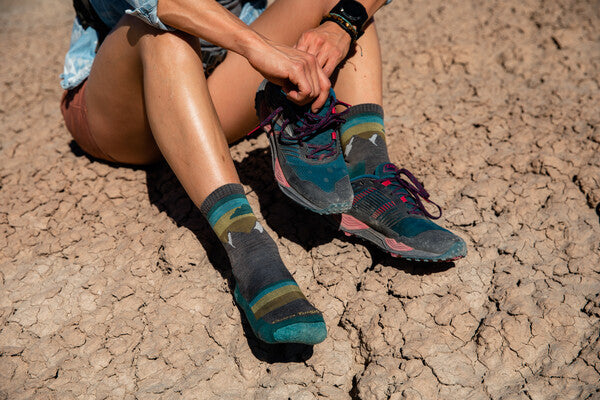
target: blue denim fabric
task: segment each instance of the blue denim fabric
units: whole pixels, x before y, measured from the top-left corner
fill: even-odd
[[[66,55],[63,72],[60,76],[62,89],[71,89],[76,87],[88,77],[96,54],[95,52],[98,42],[98,34],[91,26],[84,30],[76,17],[72,29],[70,47]],[[124,14],[130,14],[161,30],[172,30],[174,29],[162,23],[157,15],[157,0],[90,0],[98,15],[107,26],[113,28]],[[252,23],[266,8],[266,0],[242,0],[244,2],[239,19],[248,24]]]

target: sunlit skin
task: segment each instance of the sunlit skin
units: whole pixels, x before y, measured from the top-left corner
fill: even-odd
[[[125,16],[103,42],[94,61],[85,92],[90,130],[100,148],[117,161],[132,164],[147,164],[165,158],[195,204],[199,206],[212,191],[226,183],[240,183],[227,145],[238,140],[258,124],[254,108],[254,94],[264,77],[283,86],[290,99],[300,104],[312,103],[313,109],[318,109],[326,99],[330,84],[329,77],[348,52],[350,36],[333,22],[319,23],[321,19],[337,2],[316,0],[277,0],[249,28],[213,0],[159,0],[158,15],[164,23],[179,30],[175,33],[160,31],[131,16]],[[381,64],[379,44],[374,24],[370,24],[358,42],[360,50],[353,54],[338,72],[334,88],[338,97],[351,104],[382,102]],[[220,66],[205,80],[198,41],[194,37],[201,37],[231,51]],[[383,5],[384,0],[361,0],[370,15]]]

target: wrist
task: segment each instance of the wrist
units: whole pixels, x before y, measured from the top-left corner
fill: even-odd
[[[338,24],[332,21],[325,21],[320,25],[323,29],[340,37],[347,38],[349,43],[352,41],[352,36],[344,29]]]
[[[256,32],[249,28],[248,27],[247,31],[241,32],[238,36],[235,41],[236,45],[231,50],[239,54],[248,60],[257,50],[263,49],[269,46],[268,40]]]
[[[321,20],[321,25],[328,23],[332,23],[336,25],[348,35],[352,43],[356,42],[356,41],[360,36],[359,32],[353,24],[343,17],[337,14],[329,13]]]

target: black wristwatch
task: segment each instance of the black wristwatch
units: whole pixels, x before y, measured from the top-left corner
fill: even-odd
[[[368,15],[366,9],[362,4],[355,0],[342,0],[328,13],[331,15],[337,15],[348,21],[348,22],[354,26],[359,38],[364,33],[363,29],[368,19]]]

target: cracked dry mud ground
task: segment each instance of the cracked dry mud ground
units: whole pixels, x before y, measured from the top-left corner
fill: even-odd
[[[600,201],[600,3],[593,1],[395,1],[378,17],[384,57],[386,123],[393,160],[417,173],[446,211],[442,222],[467,239],[469,256],[455,264],[432,265],[398,261],[361,242],[343,237],[319,217],[292,205],[273,185],[265,136],[240,143],[232,149],[251,203],[278,243],[283,258],[310,299],[324,312],[330,337],[315,347],[263,345],[251,336],[232,300],[226,256],[165,164],[138,170],[93,162],[72,148],[59,112],[59,78],[73,14],[67,1],[0,0],[0,399],[56,398],[281,399],[600,399],[600,299],[599,218],[594,209]]]

